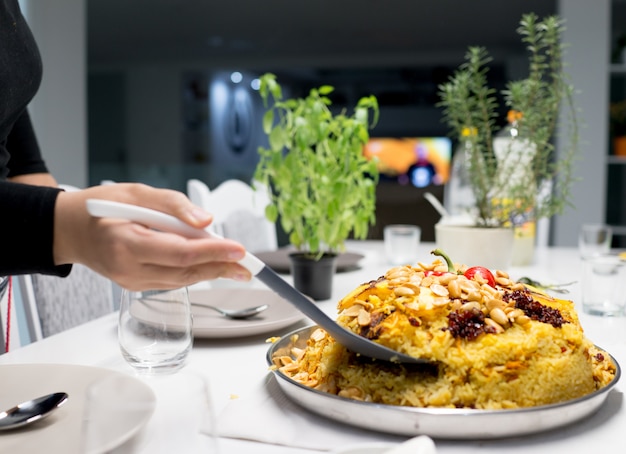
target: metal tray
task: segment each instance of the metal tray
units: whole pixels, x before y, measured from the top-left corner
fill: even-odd
[[[605,401],[609,393],[619,381],[621,369],[615,358],[610,357],[616,367],[616,375],[612,382],[602,389],[582,397],[561,403],[528,408],[505,410],[487,410],[407,407],[364,402],[340,397],[313,389],[298,383],[275,369],[274,373],[281,390],[293,401],[308,410],[322,416],[357,427],[388,433],[407,436],[426,435],[437,438],[452,439],[495,439],[541,432],[571,424],[595,413]],[[266,355],[267,364],[273,365],[271,357],[277,350],[294,346],[303,347],[312,332],[318,326],[310,326],[293,331],[272,345]],[[295,344],[291,342],[294,335],[299,335]]]

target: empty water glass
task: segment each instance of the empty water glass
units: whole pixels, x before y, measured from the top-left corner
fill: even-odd
[[[156,397],[153,391],[135,378],[121,373],[112,373],[94,381],[85,390],[81,430],[80,452],[86,454],[122,453],[133,452],[131,448],[138,443],[141,432],[152,416],[156,405]]]
[[[186,287],[173,290],[153,290],[137,292],[124,289],[121,295],[118,331],[118,338],[122,354],[126,361],[139,372],[151,374],[174,372],[182,368],[191,349],[193,340],[192,331],[192,313]]]
[[[582,298],[583,309],[586,313],[604,316],[619,316],[626,315],[626,260],[621,259],[618,255],[600,255],[583,258]]]
[[[387,225],[384,229],[384,240],[385,250],[388,262],[393,265],[403,265],[415,263],[418,258],[418,249],[421,237],[421,228],[415,225],[408,225],[398,224],[396,225]]]
[[[612,230],[610,226],[599,224],[583,224],[580,229],[579,236],[579,245],[580,257],[585,258],[595,256],[608,254],[610,252],[612,237]]]
[[[219,450],[218,440],[215,434],[215,416],[207,377],[198,372],[186,368],[179,373],[162,376],[152,376],[144,378],[144,382],[155,392],[157,399],[155,411],[145,431],[141,452],[151,453],[152,452],[196,454],[216,454]]]

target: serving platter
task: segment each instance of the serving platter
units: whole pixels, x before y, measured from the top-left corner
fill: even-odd
[[[538,433],[565,426],[590,416],[599,410],[620,378],[621,369],[615,358],[610,356],[616,367],[616,377],[605,387],[583,397],[556,404],[517,409],[493,410],[407,407],[364,402],[333,395],[304,386],[277,370],[273,371],[281,390],[293,401],[309,411],[342,423],[371,430],[406,436],[428,435],[435,438],[472,440],[483,439],[494,439]],[[287,351],[294,347],[303,348],[310,335],[318,326],[308,326],[291,332],[273,344],[268,351],[266,358],[269,365],[273,365],[272,358],[276,351]]]

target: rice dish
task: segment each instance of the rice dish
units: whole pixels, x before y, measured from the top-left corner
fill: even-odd
[[[431,365],[406,365],[373,360],[351,353],[320,328],[312,333],[304,349],[287,352],[276,352],[272,360],[280,372],[309,387],[346,398],[391,405],[419,407],[502,409],[531,407],[561,402],[586,395],[604,387],[614,379],[616,369],[609,355],[595,346],[585,336],[572,302],[554,298],[536,288],[512,281],[505,272],[496,271],[491,283],[481,275],[466,277],[467,266],[457,266],[452,273],[444,261],[437,259],[431,263],[391,268],[380,278],[359,286],[339,302],[337,322],[352,331],[402,353],[429,360]]]

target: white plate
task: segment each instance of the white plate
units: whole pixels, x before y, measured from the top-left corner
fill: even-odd
[[[202,338],[226,338],[241,337],[275,332],[275,331],[289,326],[303,319],[304,315],[291,304],[270,290],[245,288],[213,288],[209,289],[189,289],[189,297],[191,302],[209,304],[228,309],[239,309],[247,307],[268,304],[269,308],[256,316],[246,320],[237,320],[229,319],[210,309],[192,306],[193,317],[193,332],[195,337]]]
[[[615,379],[605,387],[583,397],[556,404],[508,410],[492,410],[406,407],[365,402],[341,397],[304,386],[278,371],[274,370],[279,386],[288,397],[303,407],[322,416],[347,424],[367,429],[388,433],[407,436],[428,435],[435,438],[456,439],[491,439],[532,434],[566,426],[594,414],[602,406],[612,390],[620,379],[621,369],[615,358],[611,357],[617,369]],[[311,326],[294,331],[284,336],[269,348],[266,358],[269,365],[274,363],[270,360],[276,350],[290,350],[292,346],[302,347],[316,326]]]
[[[147,385],[137,379],[115,371],[93,367],[58,364],[19,364],[19,365],[0,365],[0,409],[4,409],[23,401],[45,394],[59,391],[68,393],[68,401],[43,420],[13,431],[7,431],[0,435],[0,453],[28,453],[43,452],[72,454],[80,452],[82,422],[85,404],[85,393],[89,385],[99,380],[115,376],[124,376],[129,385],[135,387],[133,395],[144,404],[144,410],[122,415],[111,415],[111,418],[117,418],[114,431],[108,431],[103,442],[109,450],[121,445],[138,432],[151,417],[156,400],[154,393]]]
[[[277,273],[286,274],[290,274],[290,264],[289,254],[296,251],[293,247],[290,246],[273,251],[256,252],[254,255]],[[347,251],[338,255],[336,263],[336,272],[340,273],[355,270],[360,268],[360,262],[365,256],[359,253]]]

